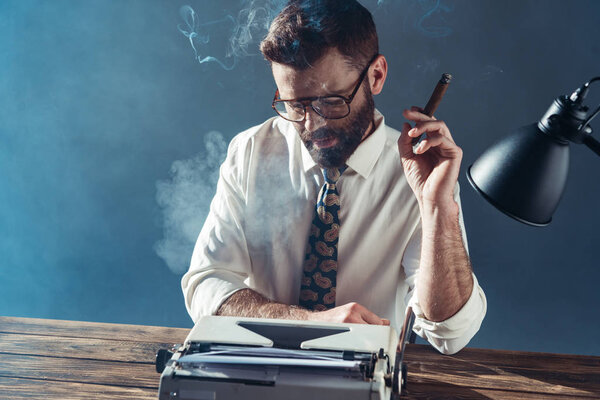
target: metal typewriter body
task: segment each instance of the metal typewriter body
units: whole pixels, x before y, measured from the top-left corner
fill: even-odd
[[[157,355],[157,371],[162,371],[159,392],[159,400],[267,399],[326,399],[330,400],[377,399],[390,399],[393,392],[397,394],[400,386],[394,378],[394,367],[399,337],[392,327],[358,324],[343,324],[285,320],[208,316],[199,320],[189,334],[184,344],[176,348],[174,353]],[[397,389],[391,390],[396,383]]]

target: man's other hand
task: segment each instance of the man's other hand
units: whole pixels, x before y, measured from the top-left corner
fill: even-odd
[[[307,316],[306,320],[343,323],[354,323],[380,325],[390,325],[390,321],[386,319],[381,318],[363,306],[355,302],[351,302],[325,311],[311,312]]]

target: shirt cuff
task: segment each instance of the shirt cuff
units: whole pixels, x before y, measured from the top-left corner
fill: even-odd
[[[184,292],[186,295],[186,305],[194,323],[203,316],[215,315],[222,304],[234,293],[242,289],[249,288],[245,284],[232,273],[225,271],[212,271],[209,276],[205,276],[201,279],[196,278],[202,282],[194,284],[193,282],[188,288],[184,287]]]
[[[472,292],[468,300],[458,312],[449,318],[443,321],[435,322],[427,320],[418,302],[418,297],[416,291],[413,294],[410,304],[416,317],[413,329],[418,335],[426,339],[441,352],[445,354],[452,354],[457,352],[465,346],[475,334],[479,330],[487,309],[487,303],[485,295],[473,273],[473,287]]]

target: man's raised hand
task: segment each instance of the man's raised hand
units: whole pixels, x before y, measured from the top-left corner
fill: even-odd
[[[406,119],[415,123],[414,127],[407,123],[403,124],[401,137],[397,140],[402,163],[406,177],[420,204],[426,203],[439,205],[445,205],[452,201],[454,190],[458,177],[462,155],[462,149],[456,145],[446,124],[424,114],[420,108],[414,106],[409,110],[404,110],[403,115]],[[412,139],[417,137],[426,132],[427,136],[413,152]]]

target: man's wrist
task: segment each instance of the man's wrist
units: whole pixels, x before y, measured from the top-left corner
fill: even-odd
[[[448,215],[458,215],[459,207],[457,203],[452,196],[447,198],[431,200],[425,199],[420,199],[418,202],[421,214],[428,214],[435,215],[433,214]]]
[[[454,231],[458,225],[459,217],[459,206],[453,198],[445,201],[423,201],[419,202],[419,206],[422,226],[424,232],[428,231],[432,233],[437,232],[441,229],[443,231],[447,229]]]

